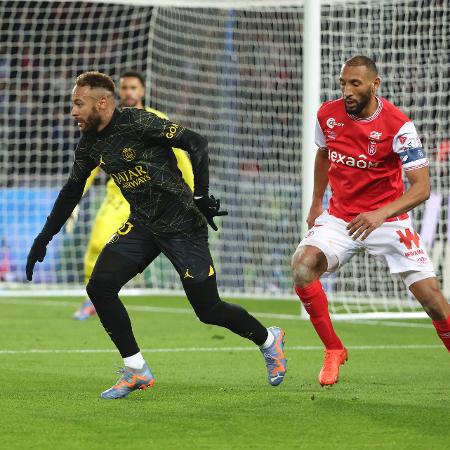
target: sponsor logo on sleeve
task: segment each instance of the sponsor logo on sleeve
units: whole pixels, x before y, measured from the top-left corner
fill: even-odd
[[[172,123],[169,127],[165,134],[166,138],[168,139],[172,139],[175,135],[177,132],[179,128],[179,125],[174,123]]]

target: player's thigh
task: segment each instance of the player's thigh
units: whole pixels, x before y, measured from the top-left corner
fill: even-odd
[[[183,283],[195,283],[203,281],[215,274],[214,264],[209,249],[207,227],[200,229],[194,236],[188,237],[158,239],[158,244],[161,250],[171,262],[178,273]]]
[[[96,262],[91,278],[111,279],[112,283],[122,286],[136,275],[144,270],[160,253],[160,249],[144,230],[127,221],[113,236],[103,249],[100,254]]]
[[[365,242],[366,248],[370,254],[376,257],[387,265],[391,273],[398,273],[403,274],[416,273],[416,275],[404,280],[407,285],[420,279],[429,278],[430,274],[434,275],[434,268],[425,248],[420,236],[414,229],[409,219],[400,221],[386,222],[371,233]],[[419,275],[422,273],[427,274],[424,278]]]
[[[325,255],[327,263],[326,271],[333,272],[339,269],[343,265],[357,252],[362,248],[361,243],[357,241],[353,241],[348,234],[346,227],[347,223],[342,220],[330,215],[326,210],[322,215],[317,218],[313,227],[307,233],[298,246],[293,257],[300,257],[306,253],[304,247],[314,247]],[[309,250],[310,255],[313,252]]]

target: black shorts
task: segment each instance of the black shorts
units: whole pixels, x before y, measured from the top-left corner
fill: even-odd
[[[215,270],[209,249],[207,228],[200,228],[196,234],[190,237],[170,238],[158,236],[143,228],[128,221],[117,231],[106,245],[102,253],[111,251],[118,253],[135,262],[137,269],[136,273],[142,272],[161,252],[167,257],[176,269],[182,282],[200,282],[215,274]]]

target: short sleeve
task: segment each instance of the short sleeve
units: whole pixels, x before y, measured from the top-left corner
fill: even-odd
[[[316,119],[315,134],[315,141],[316,145],[320,148],[327,148],[325,136],[321,127],[318,119]]]
[[[400,158],[404,171],[412,170],[428,166],[429,163],[427,159],[420,139],[413,123],[409,121],[403,125],[393,139],[393,150]]]

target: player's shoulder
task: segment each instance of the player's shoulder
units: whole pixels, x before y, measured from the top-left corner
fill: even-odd
[[[145,110],[146,111],[155,115],[163,119],[164,119],[168,120],[169,118],[166,114],[156,109],[146,105]]]
[[[411,122],[411,119],[402,111],[396,106],[385,98],[380,97],[379,100],[382,104],[382,118],[394,127],[399,128],[408,122]]]
[[[322,103],[318,110],[318,114],[317,112],[318,117],[322,117],[331,114],[336,113],[340,113],[344,111],[345,111],[344,103],[343,98],[339,98],[337,99],[329,100]]]
[[[119,116],[117,120],[117,124],[122,128],[126,128],[127,126],[138,127],[143,126],[141,127],[147,128],[153,124],[159,121],[161,118],[152,112],[146,111],[145,109],[133,108],[124,108],[120,110]]]

